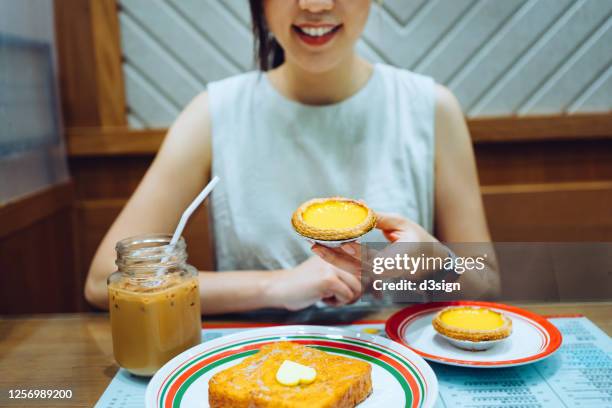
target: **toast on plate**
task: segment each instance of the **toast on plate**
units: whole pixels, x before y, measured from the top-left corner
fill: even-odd
[[[371,368],[369,363],[355,359],[328,353],[293,342],[279,342],[262,346],[259,352],[246,358],[240,363],[216,374],[209,380],[209,403],[211,408],[352,408],[367,398],[372,391]],[[314,368],[316,372],[315,380],[311,383],[292,386],[283,385],[275,378],[280,366],[286,360]]]

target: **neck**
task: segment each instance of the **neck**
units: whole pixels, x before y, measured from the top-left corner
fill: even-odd
[[[284,95],[290,99],[309,105],[321,105],[337,103],[353,95],[366,84],[371,75],[373,68],[370,63],[354,53],[332,69],[324,72],[316,73],[309,72],[288,61],[276,69],[269,72],[268,77],[275,87]]]

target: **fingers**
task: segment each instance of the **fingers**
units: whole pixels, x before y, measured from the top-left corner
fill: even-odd
[[[322,300],[325,304],[329,306],[336,307],[343,305],[341,304],[340,304],[338,300],[334,297],[329,297],[331,298],[326,298]]]
[[[391,241],[389,242],[394,242],[399,240],[401,236],[397,231],[384,231],[383,234],[387,240]]]
[[[351,242],[351,243],[342,244],[341,248],[344,253],[355,259],[360,260],[361,260],[361,245],[355,242]]]
[[[408,228],[411,222],[406,218],[396,214],[386,213],[377,213],[377,223],[376,228],[385,231],[391,231],[402,230]]]
[[[312,248],[313,252],[328,263],[339,268],[347,271],[356,275],[361,275],[363,268],[371,267],[371,261],[380,252],[367,246],[363,246],[357,242],[345,243],[339,248],[330,248],[315,244]]]
[[[362,291],[361,278],[361,274],[356,275],[343,270],[337,270],[337,275],[351,290],[354,298],[359,297]]]
[[[360,273],[361,269],[360,259],[356,258],[347,254],[343,249],[337,248],[333,249],[325,247],[324,246],[315,244],[312,248],[313,252],[330,264],[340,269],[353,273]]]
[[[380,250],[379,249],[375,249],[368,245],[363,245],[355,242],[351,242],[353,243],[343,244],[341,248],[344,252],[351,256],[361,265],[360,272],[366,270],[372,266],[371,264],[372,260],[376,257]]]
[[[432,242],[436,241],[433,236],[423,229],[423,227],[409,219],[396,214],[392,214],[380,213],[377,223],[377,228],[381,229],[388,240],[392,242]]]
[[[362,262],[362,245],[356,242],[349,242],[351,243],[346,243],[337,248],[332,248],[326,247],[322,245],[316,244],[312,247],[313,252],[321,257],[328,256],[330,257],[330,261],[335,256],[343,258],[351,258],[358,262]],[[333,255],[329,252],[329,251],[333,251]]]
[[[323,283],[325,286],[322,293],[329,296],[323,296],[327,298],[333,296],[335,299],[335,301],[331,300],[334,304],[339,305],[343,305],[347,304],[353,300],[353,295],[352,291],[349,286],[345,283],[333,272],[328,278],[324,279]]]
[[[362,286],[360,280],[360,275],[356,275],[350,272],[332,266],[326,271],[326,275],[322,280],[322,297],[325,302],[330,305],[337,306],[355,302],[361,296],[362,290]]]

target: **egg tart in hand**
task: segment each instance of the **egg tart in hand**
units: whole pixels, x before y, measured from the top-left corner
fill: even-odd
[[[341,197],[331,197],[329,198],[316,198],[301,204],[292,216],[292,224],[296,231],[303,236],[318,241],[335,241],[354,240],[368,232],[376,226],[376,217],[374,213],[364,202]]]

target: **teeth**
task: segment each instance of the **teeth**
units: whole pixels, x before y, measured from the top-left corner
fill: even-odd
[[[335,27],[325,27],[327,28],[319,27],[301,27],[300,29],[305,33],[310,36],[315,37],[319,37],[327,34],[331,32],[334,28]]]

